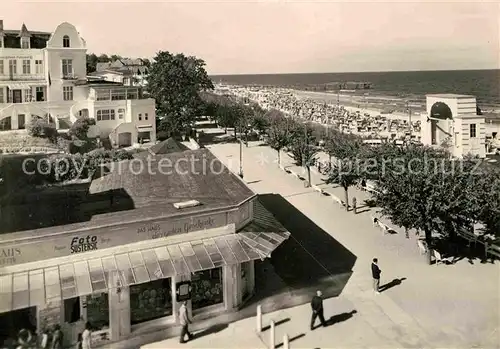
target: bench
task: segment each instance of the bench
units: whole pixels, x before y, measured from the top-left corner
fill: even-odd
[[[490,244],[486,243],[485,246],[485,252],[486,258],[487,258],[489,254],[492,258],[495,257],[499,259],[500,259],[500,246],[494,244]]]
[[[279,167],[280,169],[286,172],[288,171],[286,169],[280,162]]]
[[[314,190],[320,193],[320,194],[324,194],[324,190],[318,186],[316,185],[311,185],[311,186],[313,189]]]
[[[381,219],[372,215],[371,217],[372,219],[373,226],[380,228],[384,236],[386,234],[391,230],[390,226],[389,226],[381,221]]]
[[[478,241],[478,236],[471,232],[465,229],[460,229],[457,231],[457,235],[464,239],[468,241],[468,247],[470,247],[471,243],[475,243],[473,244],[476,245]]]
[[[345,203],[339,198],[332,194],[330,194],[330,196],[334,202],[338,203],[340,206],[344,207],[345,205]]]
[[[296,178],[301,179],[301,176],[296,172],[292,170],[289,170],[291,174],[295,176]]]

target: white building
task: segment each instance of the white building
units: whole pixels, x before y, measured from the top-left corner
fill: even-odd
[[[426,96],[427,112],[421,114],[421,140],[424,145],[433,145],[447,147],[455,157],[462,157],[467,154],[476,155],[483,159],[486,155],[486,142],[485,120],[483,115],[478,115],[477,110],[476,97],[469,95],[447,94],[432,94]]]
[[[91,76],[97,78],[101,78],[102,80],[121,83],[126,86],[139,86],[143,87],[147,85],[147,79],[148,69],[143,60],[139,59],[121,59],[111,62],[103,62],[97,63],[96,71],[89,74]]]
[[[137,87],[103,81],[91,81],[86,79],[86,43],[74,26],[68,23],[61,23],[53,33],[29,31],[24,24],[20,30],[3,30],[3,21],[0,20],[0,130],[22,129],[35,117],[48,118],[59,129],[67,128],[80,117],[95,118],[101,137],[109,137],[113,145],[122,146],[156,140],[155,115],[155,99],[142,98],[142,91]]]

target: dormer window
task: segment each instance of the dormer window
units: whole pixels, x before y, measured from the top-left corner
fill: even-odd
[[[63,35],[63,47],[65,48],[69,48],[70,46],[70,40],[69,36],[65,35],[64,37]]]
[[[21,48],[24,49],[29,49],[30,47],[30,37],[21,37]]]

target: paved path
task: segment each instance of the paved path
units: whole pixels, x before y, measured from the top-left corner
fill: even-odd
[[[264,326],[272,319],[276,320],[291,319],[276,327],[276,343],[281,343],[284,333],[298,338],[291,342],[290,348],[499,348],[500,278],[499,264],[470,264],[465,260],[452,265],[429,266],[425,262],[425,258],[419,255],[414,236],[407,240],[403,234],[384,235],[371,224],[370,211],[354,215],[333,202],[330,197],[320,195],[311,188],[305,188],[302,181],[281,170],[274,161],[277,153],[271,149],[251,143],[250,147],[243,150],[243,167],[245,180],[256,193],[278,193],[357,256],[353,274],[341,295],[325,301],[325,314],[327,318],[336,315],[339,321],[332,326],[309,331],[310,308],[308,304],[264,315]],[[255,319],[246,319],[232,324],[225,330],[193,341],[185,347],[226,348],[240,347],[264,348],[269,341],[268,332],[263,332],[260,342],[253,332]],[[375,256],[379,258],[384,283],[397,278],[407,278],[401,284],[375,296],[371,290],[370,260]],[[211,147],[212,151],[236,173],[239,167],[239,147],[234,144],[224,144]],[[148,345],[143,348],[173,348],[179,345],[176,338]],[[286,155],[282,154],[282,164],[296,171],[300,171]],[[343,189],[329,186],[328,191],[343,199]],[[360,203],[365,194],[351,187],[350,196],[355,195]],[[321,184],[321,177],[313,171],[313,184]],[[349,318],[349,313],[353,310],[358,311]]]

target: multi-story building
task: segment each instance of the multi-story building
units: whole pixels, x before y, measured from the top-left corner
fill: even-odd
[[[421,140],[424,145],[429,145],[443,147],[447,148],[453,156],[460,158],[468,154],[484,158],[486,155],[486,143],[485,118],[477,112],[476,97],[471,95],[447,94],[432,94],[426,96],[427,112],[421,114]]]
[[[101,137],[108,137],[115,146],[125,146],[137,143],[156,140],[155,115],[155,100],[143,97],[140,87],[131,86],[105,81],[89,81],[86,76],[86,43],[74,26],[68,23],[61,23],[53,33],[29,31],[23,23],[21,30],[5,30],[0,19],[0,130],[22,129],[34,118],[45,118],[54,123],[58,129],[67,128],[78,119],[84,117],[95,118]]]
[[[121,83],[126,86],[141,86],[143,87],[147,85],[147,79],[148,69],[144,61],[140,59],[119,59],[112,62],[103,62],[97,63],[96,71],[88,75],[96,78],[100,77],[102,80]]]

